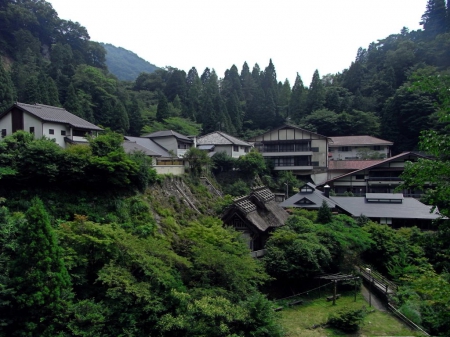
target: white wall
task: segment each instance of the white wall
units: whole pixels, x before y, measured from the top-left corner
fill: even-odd
[[[0,131],[4,129],[6,129],[6,135],[11,135],[12,133],[12,128],[11,113],[9,113],[3,117],[0,121]],[[1,133],[0,134],[0,138],[1,137]]]
[[[65,126],[66,125],[55,123],[45,122],[42,127],[43,131],[43,135],[51,139],[54,139],[58,145],[64,148],[66,147],[66,145],[63,138],[70,133],[70,129]],[[65,131],[66,135],[61,135],[61,131]],[[54,134],[50,134],[50,130],[53,130]]]
[[[159,165],[161,166],[156,165],[152,167],[156,170],[156,172],[159,174],[164,174],[183,175],[185,172],[185,166],[183,165]]]

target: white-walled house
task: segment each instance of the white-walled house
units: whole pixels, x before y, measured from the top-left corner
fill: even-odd
[[[177,158],[182,158],[189,149],[194,146],[194,141],[186,136],[172,130],[162,130],[164,131],[159,131],[148,134],[141,136],[143,138],[150,138],[168,151],[172,152]]]
[[[314,181],[317,180],[321,181],[326,179],[326,172],[328,165],[328,137],[306,130],[296,126],[285,124],[285,125],[269,131],[261,135],[253,137],[249,139],[263,156],[266,159],[272,161],[275,170],[284,170],[291,171],[296,175],[311,175]]]
[[[366,159],[368,158],[362,158],[365,153],[375,154],[379,157],[375,159],[389,158],[391,155],[391,148],[393,144],[392,142],[366,135],[362,135],[360,136],[346,136],[330,137],[329,148],[331,160],[345,160]]]
[[[224,152],[229,156],[234,158],[238,158],[243,155],[249,152],[253,145],[249,143],[220,131],[216,131],[197,138],[197,148],[202,149],[209,150],[209,147],[213,147],[213,153]]]
[[[73,143],[86,142],[86,134],[97,135],[98,131],[102,131],[101,128],[69,112],[63,108],[56,107],[39,104],[27,104],[18,102],[0,115],[0,137],[3,138],[19,130],[27,131],[34,134],[36,138],[46,137],[54,140],[60,146],[65,148],[67,143]]]

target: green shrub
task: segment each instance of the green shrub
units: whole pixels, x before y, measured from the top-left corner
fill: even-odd
[[[344,307],[337,312],[330,315],[328,319],[327,324],[342,331],[352,333],[358,331],[360,327],[360,325],[367,313],[365,308],[357,309],[352,309]]]

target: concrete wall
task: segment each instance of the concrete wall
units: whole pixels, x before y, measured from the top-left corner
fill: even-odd
[[[157,165],[152,167],[156,170],[156,172],[159,174],[164,174],[183,175],[185,172],[185,166],[183,165]]]

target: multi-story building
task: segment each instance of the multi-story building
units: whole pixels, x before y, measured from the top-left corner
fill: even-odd
[[[344,160],[367,159],[378,159],[389,158],[391,154],[391,148],[394,143],[371,136],[363,135],[361,136],[350,136],[330,137],[329,148],[331,160]]]
[[[256,149],[263,155],[265,159],[272,162],[275,170],[286,170],[291,171],[296,175],[310,175],[314,178],[323,180],[325,178],[319,176],[324,175],[326,178],[326,170],[328,166],[328,137],[294,126],[287,124],[250,139],[249,142],[253,142]]]

